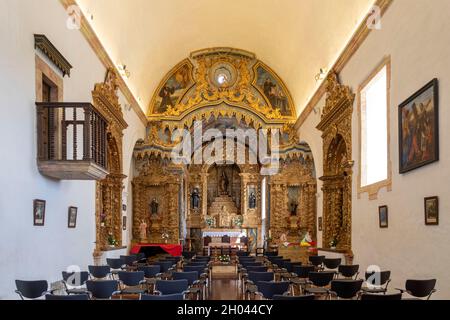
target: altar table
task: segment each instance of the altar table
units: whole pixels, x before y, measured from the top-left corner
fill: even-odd
[[[181,245],[169,244],[137,244],[133,246],[131,250],[131,254],[136,254],[140,253],[142,249],[149,248],[159,248],[163,251],[171,255],[171,256],[178,257],[182,255],[182,247]]]

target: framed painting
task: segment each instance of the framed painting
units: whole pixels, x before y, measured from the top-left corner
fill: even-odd
[[[402,174],[435,162],[439,160],[439,99],[438,80],[434,79],[403,103],[399,107],[399,135],[400,173]]]
[[[44,226],[45,224],[45,217],[46,201],[44,200],[40,200],[36,199],[33,203],[33,216],[34,226]]]
[[[72,229],[76,228],[77,222],[77,216],[78,208],[76,207],[69,207],[68,212],[68,228],[72,228]]]
[[[428,225],[439,225],[439,198],[437,197],[427,197],[429,198],[425,198],[424,202],[425,210],[425,224]]]
[[[386,206],[380,206],[379,209],[379,224],[380,228],[388,228],[389,223],[388,222],[388,207]]]

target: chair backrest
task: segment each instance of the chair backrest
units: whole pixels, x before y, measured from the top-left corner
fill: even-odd
[[[250,253],[245,251],[237,251],[236,254],[236,256],[241,257],[248,257]]]
[[[268,257],[278,256],[278,252],[265,252],[265,256]]]
[[[204,273],[205,271],[205,267],[201,266],[191,266],[187,265],[183,267],[183,271],[186,272],[196,272],[200,275]]]
[[[366,293],[361,295],[361,300],[364,301],[373,301],[371,300],[380,301],[400,300],[402,300],[402,293],[392,294],[370,294]]]
[[[263,264],[259,262],[241,262],[241,263],[244,268],[253,267],[263,266]]]
[[[125,264],[129,266],[134,265],[132,264],[138,260],[136,255],[128,255],[126,256],[120,256],[120,259],[122,259],[124,263]]]
[[[226,235],[222,237],[222,243],[224,243],[229,244],[231,241],[230,237],[227,235]]]
[[[140,299],[140,300],[157,301],[173,301],[184,300],[184,295],[180,293],[180,294],[160,295],[153,295],[141,294]]]
[[[382,286],[386,284],[390,279],[391,275],[391,271],[382,271],[380,272],[366,272],[365,275],[366,282],[371,285],[376,286]]]
[[[155,265],[159,265],[162,273],[164,273],[168,271],[173,265],[174,264],[170,261],[159,261],[154,263]]]
[[[290,283],[288,282],[274,282],[264,281],[260,281],[257,283],[258,291],[267,299],[273,299],[274,294],[275,295],[282,295],[286,293],[289,289]]]
[[[119,271],[118,274],[119,279],[124,285],[129,286],[137,286],[139,285],[141,281],[143,281],[145,277],[145,273],[142,271],[133,272]]]
[[[206,268],[208,264],[208,261],[198,261],[194,260],[190,262],[186,265],[193,266],[204,266],[202,267]]]
[[[145,254],[146,253],[138,253],[136,257],[137,257],[137,261],[139,261],[146,260],[147,258]]]
[[[195,252],[185,251],[184,252],[183,250],[182,255],[185,259],[191,259],[195,256]]]
[[[123,259],[119,258],[107,258],[106,261],[108,266],[112,269],[120,269],[126,264]]]
[[[50,300],[55,301],[53,300],[60,301],[84,301],[89,300],[89,295],[87,294],[66,295],[57,295],[47,294],[45,297],[46,300]]]
[[[333,259],[324,259],[324,262],[323,262],[326,268],[332,270],[336,269],[341,265],[342,259],[340,258],[337,258]]]
[[[89,272],[84,271],[80,272],[69,272],[63,271],[62,274],[63,281],[69,286],[74,287],[80,287],[84,285],[89,279]]]
[[[155,289],[160,292],[161,292],[162,295],[179,294],[180,294],[186,291],[189,287],[188,280],[182,279],[184,280],[157,280],[155,285]]]
[[[195,271],[191,272],[174,272],[172,275],[173,280],[187,280],[190,287],[191,286],[193,285],[195,281],[199,280],[199,273]]]
[[[435,288],[436,284],[436,279],[432,279],[430,280],[407,280],[406,283],[406,289],[412,296],[420,298],[428,297],[432,293]]]
[[[274,279],[274,273],[272,272],[248,272],[248,279],[254,283],[255,284],[256,284],[260,281],[273,281]]]
[[[266,272],[268,271],[268,267],[264,266],[250,266],[246,268],[247,270],[247,272]]]
[[[108,266],[88,266],[89,273],[95,278],[97,279],[101,279],[105,278],[110,274],[111,270],[112,269]]]
[[[310,272],[309,275],[309,280],[317,287],[324,287],[329,285],[334,278],[335,274],[334,272]]]
[[[331,291],[335,292],[339,298],[348,299],[355,298],[360,291],[364,281],[362,280],[335,280],[331,282]]]
[[[138,271],[140,271],[144,272],[146,278],[153,278],[158,274],[161,272],[161,267],[158,265],[152,265],[148,266],[144,266],[138,267]]]
[[[294,266],[293,268],[293,272],[299,276],[300,278],[305,279],[309,278],[309,275],[310,273],[315,271],[315,266],[311,265],[306,265],[304,266]]]
[[[118,289],[118,281],[114,280],[100,280],[92,281],[94,280],[90,280],[86,282],[87,290],[91,293],[93,298],[98,299],[109,299],[112,297],[113,293],[117,291]]]
[[[274,295],[273,298],[273,300],[284,300],[288,301],[305,300],[315,300],[315,295],[294,296],[278,295]]]
[[[343,276],[347,278],[351,278],[355,276],[358,273],[360,265],[340,265],[338,268],[338,272]]]
[[[324,263],[325,257],[326,256],[310,256],[309,259],[310,263],[315,266],[317,267],[322,265]]]
[[[44,280],[34,281],[30,281],[16,280],[15,282],[17,290],[18,290],[23,298],[32,299],[36,299],[41,297],[45,294],[48,289],[48,282]]]

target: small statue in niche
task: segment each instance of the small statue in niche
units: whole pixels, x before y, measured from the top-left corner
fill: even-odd
[[[151,215],[158,215],[159,204],[156,198],[154,198],[151,203],[150,205],[150,209]]]
[[[291,216],[295,216],[297,215],[298,203],[293,202],[292,204],[291,202]]]
[[[140,233],[140,240],[142,241],[146,241],[147,239],[147,223],[143,220],[141,220],[141,223],[139,227]]]
[[[255,209],[256,207],[256,197],[254,192],[251,192],[250,196],[249,197],[249,209]]]
[[[229,182],[228,178],[225,172],[226,171],[222,171],[222,174],[220,182],[220,190],[222,194],[228,194],[228,190]]]
[[[197,188],[195,188],[192,193],[191,196],[191,205],[192,209],[199,209],[200,205],[200,200],[199,189]]]

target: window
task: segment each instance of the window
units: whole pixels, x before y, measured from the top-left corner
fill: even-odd
[[[359,110],[360,118],[360,177],[359,186],[360,192],[368,192],[371,199],[375,198],[380,188],[391,185],[390,161],[389,146],[389,110],[390,66],[390,60],[386,59],[364,83],[360,88],[359,93],[359,98],[360,106]]]

